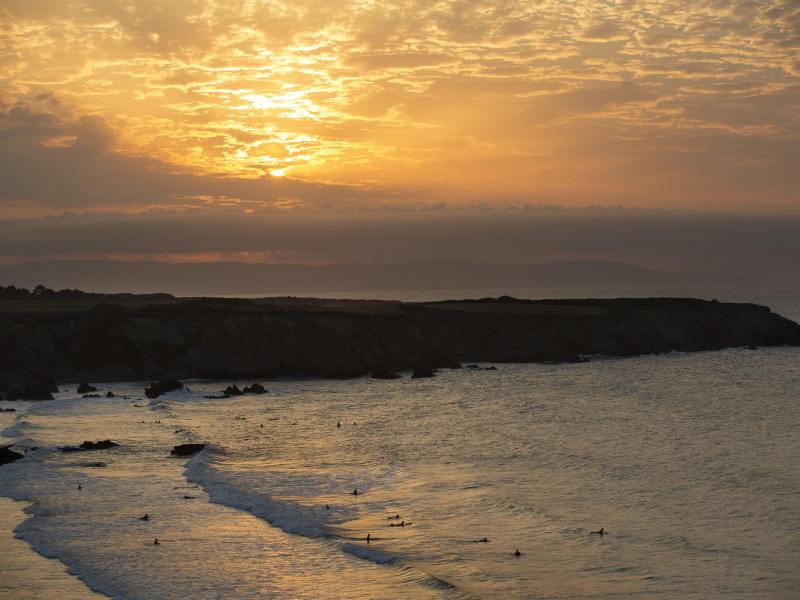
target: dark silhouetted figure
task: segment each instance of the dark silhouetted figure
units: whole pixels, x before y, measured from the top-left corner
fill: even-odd
[[[141,518],[140,516],[140,520],[145,521],[149,521],[150,517],[148,513],[145,513]]]
[[[485,537],[484,538],[476,540],[474,540],[474,543],[488,543],[489,541],[489,539]]]
[[[400,515],[398,514],[394,516],[390,516],[386,518],[388,519],[400,519]]]
[[[159,543],[158,538],[155,538],[154,542],[152,543],[155,545],[160,545],[160,541]]]
[[[340,421],[337,421],[337,428],[340,428],[341,426],[341,425]]]
[[[325,508],[329,510],[330,508],[331,507],[327,504],[326,503]]]
[[[604,535],[607,533],[605,531],[604,533],[604,528],[600,527],[602,528],[600,530],[591,532],[591,534]]]
[[[366,538],[367,543],[370,543],[371,538],[371,534],[368,533],[368,534]]]
[[[404,527],[407,525],[411,525],[411,523],[406,523],[404,520],[399,523],[395,524],[390,524],[390,527]]]
[[[82,490],[82,486],[79,484],[77,488],[78,490]]]
[[[353,490],[352,495],[357,496],[359,493],[357,489],[357,488]]]
[[[517,557],[520,557],[522,554],[519,549],[516,549],[515,553],[513,554]]]

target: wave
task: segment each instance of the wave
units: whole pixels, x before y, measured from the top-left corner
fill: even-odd
[[[211,501],[220,504],[247,511],[288,533],[311,537],[328,537],[332,535],[328,528],[329,522],[322,510],[315,510],[286,500],[276,500],[263,494],[238,487],[228,476],[213,467],[214,454],[220,450],[208,445],[203,451],[188,459],[185,472],[188,482],[200,484],[208,494]]]
[[[315,509],[292,501],[275,499],[263,493],[249,490],[247,486],[233,480],[236,476],[226,474],[215,468],[216,457],[224,451],[213,446],[208,446],[187,461],[185,475],[188,481],[200,485],[207,493],[211,502],[246,511],[287,533],[326,541],[339,545],[342,551],[354,557],[380,565],[396,567],[421,584],[442,591],[448,598],[473,599],[472,595],[450,583],[408,563],[404,557],[341,537],[332,529],[336,523],[356,516],[343,508]]]
[[[400,560],[395,556],[393,556],[379,550],[376,550],[363,545],[352,543],[345,543],[341,546],[343,551],[358,558],[379,564],[389,564]]]

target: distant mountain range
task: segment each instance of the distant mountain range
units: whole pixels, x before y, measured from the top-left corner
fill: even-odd
[[[55,289],[73,288],[87,291],[143,293],[164,292],[182,296],[215,295],[284,295],[321,293],[456,290],[504,290],[546,288],[663,286],[717,284],[738,281],[739,277],[653,270],[615,262],[585,260],[527,265],[477,263],[451,260],[431,260],[383,264],[347,263],[324,265],[241,263],[232,262],[182,263],[108,261],[54,261],[22,263],[0,269],[0,284],[31,288],[39,284]]]

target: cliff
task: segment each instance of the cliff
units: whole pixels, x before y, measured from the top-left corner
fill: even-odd
[[[47,398],[57,382],[128,380],[148,380],[160,378],[264,378],[282,376],[355,377],[372,371],[446,366],[462,362],[512,362],[579,361],[583,355],[602,354],[623,356],[674,351],[710,350],[738,346],[800,345],[800,326],[761,306],[686,299],[550,300],[527,301],[508,298],[426,303],[292,299],[238,300],[158,298],[154,304],[121,300],[111,296],[93,301],[37,305],[36,300],[0,309],[0,394],[12,398]]]

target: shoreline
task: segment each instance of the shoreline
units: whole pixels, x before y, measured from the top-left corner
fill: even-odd
[[[43,598],[59,598],[59,600],[107,600],[107,596],[99,594],[90,589],[80,578],[69,573],[67,565],[56,559],[39,554],[26,540],[16,537],[14,530],[31,516],[24,511],[31,504],[0,495],[0,544],[4,548],[0,555],[0,598],[12,598],[16,600],[39,600]]]

